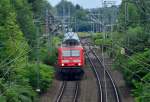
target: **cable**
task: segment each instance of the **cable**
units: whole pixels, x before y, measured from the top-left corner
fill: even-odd
[[[142,62],[144,64],[148,65],[149,67],[150,65],[149,64]],[[136,60],[132,59],[132,60],[137,62]],[[139,78],[140,76],[136,74]],[[127,57],[132,58],[130,56]],[[140,63],[138,62],[140,64],[142,63],[140,62]],[[140,80],[142,80],[141,77]],[[131,70],[130,71],[133,73]],[[148,70],[150,70],[149,68]],[[127,2],[128,2],[128,1],[127,0]],[[143,21],[144,21],[144,20],[143,19]],[[114,49],[113,48],[113,50],[114,50]],[[144,66],[144,68],[145,68],[145,67]],[[135,73],[134,72],[134,74],[135,74]]]
[[[0,65],[1,66],[12,56],[14,55],[12,54],[10,55],[1,62]],[[25,42],[23,43],[21,43],[20,47],[21,45],[21,48],[26,46],[23,46],[27,43]],[[19,46],[16,50],[16,52],[20,49]]]
[[[145,66],[133,59],[129,56],[125,55],[126,56],[132,60],[133,61],[139,64],[141,65],[139,66],[141,66],[148,71],[150,71],[150,69],[146,68]],[[107,47],[107,48],[111,49],[115,51],[113,48]]]
[[[150,64],[148,64],[142,61],[138,60],[137,61],[137,62],[142,63],[148,66],[150,66]],[[126,54],[127,57],[131,58],[130,56]],[[117,44],[115,45],[118,45],[119,47],[123,47]],[[143,56],[142,58],[144,58]],[[126,48],[126,47],[125,46],[125,48]],[[129,50],[129,49],[128,48],[128,50]],[[133,59],[134,58],[132,58],[132,59]]]
[[[140,61],[142,57],[142,60],[144,57],[141,56],[141,57],[138,57],[139,58],[138,62],[142,62],[144,64],[150,66],[150,64],[145,63],[141,61]],[[126,49],[131,51],[132,52],[138,53],[137,52],[133,50],[128,48],[128,47],[123,46],[123,48],[127,48]],[[122,47],[120,44],[116,43],[114,44],[117,45],[120,47]]]
[[[150,66],[150,64],[145,63],[139,60],[144,59],[144,57],[140,56],[142,57],[137,57],[140,59],[137,61],[141,62],[146,65]],[[137,52],[132,50],[132,49],[127,48],[128,47],[123,46],[124,49],[125,47],[126,49],[131,51],[132,52],[136,52],[137,54]],[[120,47],[122,47],[122,46],[116,43],[116,45],[118,45]]]
[[[14,60],[12,61],[16,61],[20,58],[32,51],[32,49],[29,50],[29,51],[20,56],[19,56]],[[11,69],[12,68],[8,68],[6,72],[5,73],[2,78],[0,78],[1,79],[5,79],[4,78],[8,73]],[[4,93],[8,90],[6,89],[1,95],[1,96],[5,94]]]
[[[32,51],[32,49],[29,50],[29,51],[23,54],[23,51],[22,54],[9,62],[2,67],[4,67],[11,63],[15,62],[16,61],[20,58]],[[2,78],[4,78],[10,70],[12,68],[8,68],[6,72],[4,74]]]
[[[7,63],[0,67],[2,68],[12,63],[17,59],[19,58],[17,57],[11,60]],[[23,52],[19,53],[22,54],[23,54]],[[30,51],[30,50],[29,49],[29,51]],[[20,56],[19,55],[19,57],[20,57]]]
[[[133,50],[128,48],[129,47],[123,46],[123,48],[125,48],[131,52],[137,53],[137,52]],[[119,43],[115,43],[120,47],[122,47]],[[143,59],[145,57],[140,56],[142,57],[138,57],[141,58]]]
[[[11,61],[15,59],[16,58],[9,60]],[[12,56],[11,54],[9,58]],[[2,64],[0,65],[1,67],[2,65]],[[26,43],[25,41],[24,44]],[[25,45],[24,48],[26,47]],[[33,46],[32,49],[33,51]],[[21,51],[20,53],[22,53]],[[18,49],[19,49],[19,48],[18,47]],[[7,57],[7,59],[8,59],[8,58]],[[9,62],[8,61],[8,63],[9,63]],[[7,64],[7,63],[6,62],[6,64]],[[4,65],[5,64],[3,64],[3,65]]]
[[[141,82],[150,83],[147,81],[143,80],[143,78],[137,74],[135,73],[131,70],[125,66],[121,65],[119,65],[123,67],[121,68],[125,68],[123,69],[127,70],[137,77],[139,79],[140,79]]]
[[[136,73],[135,73],[130,69],[126,67],[128,66],[120,65],[121,66],[125,69],[132,73],[134,75],[143,82],[148,83],[150,83],[142,79],[142,77],[141,77]],[[113,48],[113,50],[114,50],[114,49]]]
[[[135,62],[141,64],[142,63],[148,66],[150,66],[150,65],[142,61],[136,60],[135,60],[131,57],[129,55],[125,54],[125,56],[129,58]],[[149,70],[148,68],[146,69],[150,71],[150,69]],[[120,45],[119,47],[121,47]],[[145,67],[144,65],[143,67]]]

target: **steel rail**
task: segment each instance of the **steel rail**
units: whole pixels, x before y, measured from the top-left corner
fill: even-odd
[[[115,82],[112,77],[109,71],[105,69],[105,71],[111,81],[111,83],[113,87],[115,94],[117,102],[121,102],[119,96],[119,95]],[[93,53],[101,65],[104,70],[104,64],[103,66],[102,61],[98,56],[95,51],[94,51],[90,48],[92,53]]]
[[[92,52],[102,67],[104,69],[105,69],[106,74],[111,81],[111,85],[112,84],[115,95],[116,99],[117,102],[121,102],[121,100],[119,96],[119,93],[116,86],[115,82],[112,77],[108,70],[106,70],[102,63],[103,59],[102,61],[102,57],[101,60],[97,55],[95,51],[93,51],[93,49],[89,46],[89,50],[91,50],[87,52],[91,52]],[[86,53],[87,56],[89,60],[92,65],[93,67],[94,65],[88,54],[89,53]],[[97,72],[95,72],[96,70],[96,68],[93,68],[95,73],[96,73],[96,76],[99,76]],[[84,45],[86,44],[81,41],[82,45]],[[85,43],[88,44],[89,45],[89,43]],[[102,100],[100,101],[102,102]],[[86,49],[85,48],[85,50],[86,50]],[[102,92],[102,91],[101,90],[101,92]]]
[[[60,92],[56,100],[56,102],[60,102],[64,92],[65,91],[66,83],[64,80],[61,86],[60,91]]]
[[[76,83],[76,88],[74,96],[73,102],[77,102],[77,100],[79,92],[79,84],[81,83],[77,82]]]
[[[96,77],[98,83],[97,84],[99,89],[98,93],[99,91],[100,98],[100,102],[103,102],[103,96],[102,87],[99,74],[98,73],[95,66],[94,65],[88,54],[88,53],[85,54],[87,55],[89,62],[90,60],[90,63],[94,73],[95,73],[95,77]]]
[[[55,102],[61,102],[62,100],[62,98],[65,92],[67,86],[67,82],[65,81],[63,81],[63,82],[60,89],[59,95],[57,97]],[[74,95],[72,100],[74,100],[71,102],[77,102],[77,100],[79,92],[79,82],[77,81],[78,82],[74,82],[76,83],[75,88]]]

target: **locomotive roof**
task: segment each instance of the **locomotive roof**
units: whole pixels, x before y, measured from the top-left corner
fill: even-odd
[[[80,41],[78,36],[77,33],[71,32],[66,33],[64,34],[64,38],[63,42],[69,41],[73,41],[79,43]]]

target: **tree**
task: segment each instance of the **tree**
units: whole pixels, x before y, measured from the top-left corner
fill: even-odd
[[[59,16],[68,16],[69,12],[71,16],[73,15],[75,11],[75,7],[74,6],[71,2],[63,0],[61,0],[61,1],[57,6],[56,4],[57,14]]]
[[[34,65],[33,60],[32,60],[28,58],[32,55],[29,55],[34,48],[33,49],[34,44],[32,43],[35,38],[35,27],[33,21],[33,13],[31,9],[31,7],[28,3],[27,0],[15,0],[15,2],[10,2],[13,0],[0,0],[0,52],[0,90],[1,94],[0,99],[1,102],[37,102],[36,97],[36,93],[33,89],[37,88],[36,87],[31,85],[30,80],[32,80],[32,74],[35,74],[35,80],[36,78],[36,73],[38,73],[34,70],[36,65],[35,63]],[[44,85],[41,87],[45,92],[49,85],[50,84],[51,84],[53,76],[53,71],[51,66],[49,70],[47,65],[40,64],[42,67],[40,71],[39,70],[41,80]],[[33,73],[29,72],[28,72],[30,67]],[[30,2],[34,1],[35,2],[34,0],[30,0]],[[27,77],[30,73],[31,76]],[[36,79],[34,82],[36,83]]]
[[[22,32],[23,32],[26,39],[28,39],[28,42],[31,47],[34,47],[35,43],[35,39],[36,35],[35,25],[33,21],[33,14],[31,10],[31,8],[28,3],[27,1],[21,0],[16,0],[15,5],[15,7],[17,15],[17,21],[19,25],[21,28]]]
[[[149,71],[150,67],[149,62],[150,64],[150,40],[149,42],[150,36],[150,29],[149,31],[150,23],[149,25],[150,8],[149,10],[150,3],[149,1],[137,0],[138,1],[132,0],[123,0],[122,4],[120,8],[119,20],[118,25],[118,33],[115,34],[114,32],[113,37],[113,43],[114,53],[116,57],[115,63],[115,67],[117,67],[122,71],[127,82],[132,88],[134,97],[136,102],[149,102],[150,100],[149,96],[150,97],[148,93],[150,92],[149,85],[150,87],[149,81],[150,81],[149,77],[150,73]],[[121,55],[120,52],[120,48],[125,48],[126,52],[125,55]]]

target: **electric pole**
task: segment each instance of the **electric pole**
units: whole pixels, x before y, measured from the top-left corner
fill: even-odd
[[[46,35],[48,38],[47,37],[48,47],[48,55],[51,56],[51,50],[52,52],[51,47],[51,35],[49,29],[50,29],[49,24],[49,11],[46,7],[46,15],[45,20],[46,28],[45,26],[46,31]]]
[[[36,82],[37,87],[36,85],[36,91],[38,92],[42,91],[40,89],[40,60],[39,56],[40,52],[39,54],[40,46],[40,41],[39,28],[39,24],[40,22],[37,18],[34,23],[35,23],[36,27],[36,71],[37,77],[36,78],[37,84]]]
[[[103,63],[104,69],[104,73],[103,71],[104,75],[104,79],[105,91],[105,98],[106,102],[108,102],[108,94],[106,80],[106,70],[105,63],[104,48],[107,35],[106,36],[107,31],[106,33],[107,28],[107,24],[108,24],[112,23],[108,21],[110,20],[107,21],[106,17],[107,18],[105,13],[106,12],[107,8],[108,7],[115,4],[115,2],[110,0],[103,0],[105,1],[101,0],[102,6],[102,13],[101,11],[102,15],[102,19],[101,20],[103,28],[102,26],[103,31],[102,29],[103,33],[103,37],[102,52]],[[105,12],[103,11],[105,10]]]
[[[125,1],[125,29],[124,27],[125,31],[126,36],[127,34],[127,27],[128,15],[128,3],[129,2]],[[129,48],[129,37],[127,37],[127,45]]]

